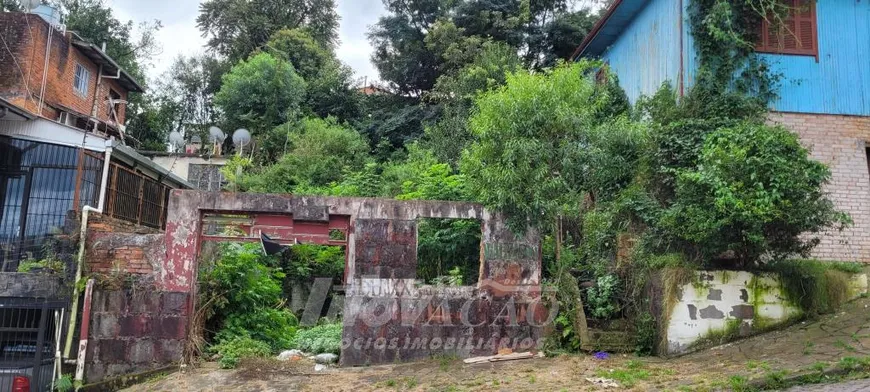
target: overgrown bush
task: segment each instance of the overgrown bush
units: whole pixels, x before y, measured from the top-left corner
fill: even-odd
[[[661,220],[661,226],[678,238],[695,243],[706,260],[730,251],[745,265],[766,254],[778,258],[796,254],[806,256],[819,241],[818,237],[801,237],[806,233],[817,233],[835,222],[845,223],[845,217],[837,212],[821,187],[830,179],[830,171],[825,165],[810,158],[807,150],[800,145],[797,135],[779,127],[748,123],[744,123],[736,126],[717,130],[708,137],[693,168],[678,170],[674,201]]]
[[[600,319],[608,319],[619,311],[619,292],[620,282],[618,277],[614,275],[605,275],[598,278],[594,285],[587,290],[587,307],[591,312],[591,316]]]
[[[221,368],[228,369],[235,368],[241,359],[256,357],[268,357],[272,352],[271,347],[266,343],[262,341],[254,339],[251,337],[243,334],[234,336],[219,343],[211,347],[211,351],[221,356],[218,362]]]
[[[330,353],[339,354],[341,349],[342,324],[338,322],[318,325],[308,329],[303,329],[298,331],[293,340],[291,346],[304,352],[316,354],[325,353]]]
[[[206,330],[217,331],[213,339],[219,347],[227,346],[231,348],[252,346],[249,339],[263,344],[255,347],[260,348],[264,345],[270,353],[289,347],[296,330],[297,319],[284,305],[282,285],[285,275],[277,265],[277,261],[263,254],[258,244],[244,244],[226,243],[219,246],[220,258],[212,263],[202,263],[200,274],[200,296],[203,302],[202,311],[206,312]]]

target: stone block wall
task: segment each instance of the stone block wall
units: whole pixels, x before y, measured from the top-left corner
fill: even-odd
[[[849,214],[855,225],[841,232],[831,231],[821,236],[821,244],[814,250],[814,257],[825,260],[857,261],[870,263],[870,171],[868,165],[867,147],[870,140],[870,117],[814,114],[784,113],[771,113],[770,122],[783,125],[799,135],[803,144],[811,150],[812,157],[828,165],[832,173],[832,178],[826,189],[835,205],[840,210]]]
[[[121,290],[95,290],[92,303],[90,329],[85,371],[86,381],[92,383],[128,374],[161,368],[176,363],[180,360],[185,341],[189,312],[189,294],[185,293],[156,291],[150,290],[123,289]]]

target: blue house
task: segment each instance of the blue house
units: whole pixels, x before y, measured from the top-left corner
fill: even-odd
[[[766,33],[768,26],[759,26],[762,38],[756,47],[774,71],[783,74],[778,100],[771,103],[770,121],[785,126],[798,134],[815,158],[831,166],[833,178],[827,189],[838,208],[850,214],[855,224],[844,232],[826,233],[815,255],[822,259],[870,262],[870,166],[868,159],[870,136],[870,0],[784,0],[792,9],[790,17],[794,34],[779,42]],[[688,15],[689,0],[616,0],[577,49],[577,57],[602,58],[619,78],[620,84],[632,102],[642,95],[651,95],[668,80],[682,96],[691,88],[699,65]]]

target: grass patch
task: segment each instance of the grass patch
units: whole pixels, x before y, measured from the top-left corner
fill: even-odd
[[[645,369],[645,365],[642,361],[632,360],[627,362],[623,368],[619,369],[606,370],[602,369],[595,373],[599,377],[612,379],[618,382],[622,386],[626,388],[632,388],[640,381],[646,380],[650,378],[652,374],[649,370]]]

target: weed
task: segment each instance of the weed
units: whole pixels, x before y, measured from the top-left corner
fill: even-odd
[[[529,378],[529,383],[534,384],[536,381],[536,376],[534,375],[530,375]]]
[[[651,374],[648,370],[643,369],[644,364],[640,361],[628,361],[625,369],[613,369],[609,371],[604,370],[600,370],[596,373],[598,377],[614,379],[627,388],[632,388],[639,381],[645,380],[649,378]]]
[[[747,378],[743,376],[735,375],[728,378],[728,385],[731,390],[735,392],[741,392],[750,391],[751,387],[749,386]]]
[[[781,388],[785,386],[785,378],[788,374],[788,370],[771,370],[766,373],[764,377],[768,388],[776,389]]]
[[[387,387],[394,387],[397,385],[397,381],[393,379],[389,379],[385,381],[384,384]]]
[[[845,342],[841,339],[837,339],[834,344],[834,346],[843,349],[847,351],[852,352],[853,352],[857,350],[852,346]]]
[[[447,372],[450,368],[452,364],[458,360],[458,356],[454,355],[443,354],[439,354],[432,357],[438,362],[439,369],[444,372]]]
[[[814,343],[810,341],[806,341],[804,346],[803,353],[803,355],[809,355],[813,353],[813,351]]]
[[[765,371],[769,371],[770,370],[770,366],[768,362],[766,361],[757,361],[751,360],[746,363],[746,368],[749,370],[753,370],[760,369]]]
[[[405,380],[404,384],[407,389],[412,389],[416,387],[419,383],[418,379],[415,377],[407,377]]]

